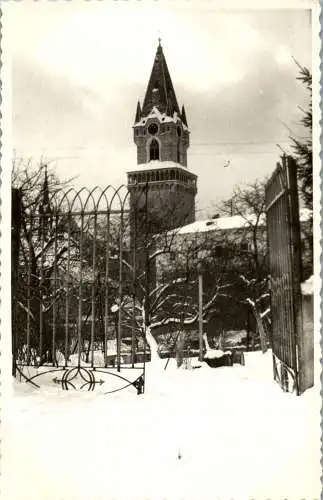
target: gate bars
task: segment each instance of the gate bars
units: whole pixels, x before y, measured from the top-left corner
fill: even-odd
[[[294,158],[283,155],[282,164],[278,163],[275,171],[266,186],[266,199],[267,229],[271,294],[272,328],[272,343],[274,378],[285,391],[300,393],[299,380],[299,342],[302,334],[301,313],[301,291],[300,287],[302,270],[301,257],[300,251],[301,247],[299,213],[297,187],[297,168]]]
[[[132,314],[135,315],[136,257],[136,244],[130,243],[129,191],[125,185],[115,189],[109,185],[105,190],[97,187],[90,191],[85,188],[78,191],[72,188],[65,192],[61,190],[56,191],[50,196],[44,194],[40,203],[29,210],[22,210],[20,235],[20,252],[13,289],[13,303],[15,310],[13,329],[14,362],[21,377],[38,387],[38,379],[42,377],[49,380],[53,371],[63,371],[62,378],[55,377],[52,381],[66,389],[78,387],[93,391],[97,384],[103,385],[102,375],[112,375],[122,386],[114,385],[108,393],[133,385],[139,394],[144,391],[145,355],[146,350],[145,339],[135,330],[135,319],[123,314],[125,298],[133,301]],[[100,380],[96,380],[96,373],[100,373]],[[130,347],[126,344],[130,336]]]

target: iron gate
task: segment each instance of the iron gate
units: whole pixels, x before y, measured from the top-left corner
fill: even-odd
[[[144,334],[137,325],[135,304],[136,276],[136,239],[131,243],[131,228],[129,208],[129,193],[125,185],[116,190],[110,186],[103,190],[97,187],[91,191],[84,188],[77,192],[73,188],[66,191],[59,190],[49,195],[46,174],[41,200],[30,208],[19,206],[18,198],[13,199],[14,213],[21,216],[13,218],[12,236],[14,261],[13,266],[12,289],[13,319],[12,326],[14,371],[19,378],[39,387],[41,383],[58,384],[64,389],[79,389],[92,390],[101,385],[104,393],[112,392],[128,387],[134,387],[140,395],[144,390],[145,374],[145,361],[149,354]],[[16,249],[19,239],[19,255]]]
[[[302,272],[301,259],[301,244],[297,184],[297,168],[296,163],[292,157],[282,156],[282,164],[278,163],[275,171],[266,186],[266,204],[271,296],[272,340],[274,379],[279,382],[284,391],[296,391],[297,395],[303,390],[300,384],[300,373],[299,366],[301,358],[302,317],[301,308],[301,276]]]

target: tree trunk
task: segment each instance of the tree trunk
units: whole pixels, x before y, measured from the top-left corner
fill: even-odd
[[[257,231],[257,226],[256,226],[253,231],[253,236],[254,254],[254,259],[257,275],[258,277],[260,273],[259,256],[258,250]]]
[[[151,332],[151,330],[150,326],[147,326],[145,330],[146,332],[146,340],[150,348],[151,356],[151,362],[153,362],[157,359],[160,359],[160,356],[158,350],[158,345],[156,341]]]
[[[183,363],[184,354],[185,336],[185,332],[181,331],[178,336],[176,344],[176,353],[177,367],[179,368]]]
[[[261,348],[263,353],[265,353],[267,350],[266,339],[266,334],[264,328],[263,321],[258,311],[256,306],[252,306],[253,310],[257,324],[260,340]]]
[[[204,341],[205,345],[207,351],[210,351],[211,349],[211,348],[208,341],[207,335],[205,332],[202,337]]]

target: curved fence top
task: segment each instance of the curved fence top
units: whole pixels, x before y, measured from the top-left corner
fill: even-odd
[[[143,206],[147,201],[147,197],[148,190],[153,188],[146,183],[139,187],[134,191],[123,184],[116,188],[110,184],[104,188],[97,186],[91,189],[84,187],[77,190],[73,187],[65,189],[59,189],[50,193],[47,203],[41,201],[28,211],[30,216],[46,215],[46,210],[50,210],[51,215],[76,215],[102,213],[122,213],[130,211],[130,194],[131,198],[132,207],[136,205]],[[159,194],[154,192],[155,197]]]
[[[66,190],[62,189],[57,190],[51,193],[49,200],[49,206],[52,213],[57,214],[64,213],[77,214],[99,212],[123,212],[129,210],[129,192],[127,186],[123,185],[117,188],[113,187],[111,184],[104,188],[97,186],[92,189],[84,187],[78,190],[72,187]],[[32,210],[34,215],[39,212],[39,205]]]

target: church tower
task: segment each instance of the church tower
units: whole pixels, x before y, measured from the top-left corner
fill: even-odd
[[[193,222],[195,218],[195,197],[197,190],[196,184],[197,176],[187,169],[187,151],[189,147],[189,130],[184,105],[180,110],[162,47],[159,42],[142,107],[138,101],[133,128],[134,139],[137,149],[137,166],[127,173],[128,179],[128,188],[130,192],[130,203],[133,209],[135,202],[138,209],[142,212],[145,206],[149,214],[149,219],[154,221],[156,227],[154,232],[172,229]]]

